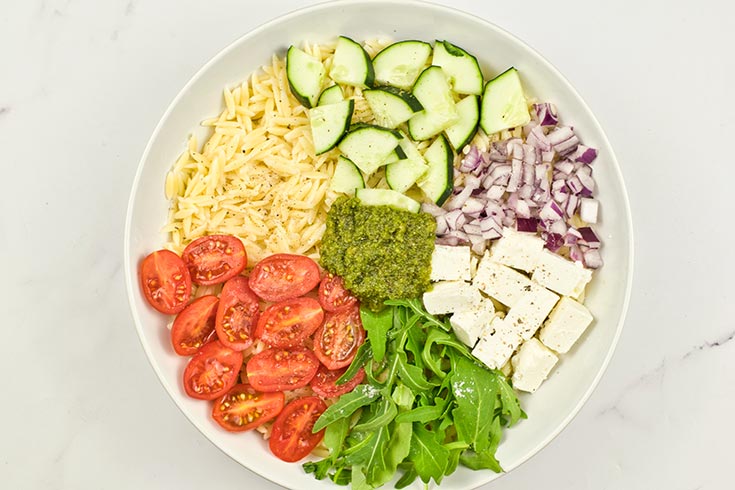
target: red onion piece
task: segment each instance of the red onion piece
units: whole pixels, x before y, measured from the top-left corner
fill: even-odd
[[[514,158],[512,162],[511,172],[510,177],[507,187],[507,192],[513,192],[517,191],[522,179],[522,161]]]
[[[447,211],[438,206],[432,202],[424,202],[421,206],[421,211],[422,211],[436,217],[444,215]]]
[[[543,220],[553,221],[560,220],[564,215],[563,211],[556,202],[552,200],[546,203],[543,207],[539,213],[539,217]]]
[[[603,264],[602,258],[599,249],[591,249],[583,253],[584,263],[585,266],[591,269],[596,269],[600,268]]]
[[[579,213],[582,220],[588,223],[597,223],[599,204],[597,200],[588,198],[581,198],[580,201]]]
[[[582,227],[578,229],[578,230],[582,237],[580,241],[582,242],[591,248],[599,248],[600,244],[599,238],[593,230],[589,227]]]
[[[485,202],[479,199],[471,197],[466,200],[461,209],[464,214],[477,218],[484,211],[485,207]]]
[[[447,223],[449,230],[457,230],[461,228],[467,222],[466,218],[463,213],[460,209],[456,209],[447,213],[444,217]]]
[[[537,232],[539,225],[539,219],[535,218],[517,218],[516,223],[516,227],[517,231],[524,232],[533,232],[533,233]]]
[[[440,236],[448,232],[449,230],[445,215],[441,215],[436,217],[436,225],[435,234]]]
[[[553,103],[540,103],[533,105],[534,113],[535,116],[541,126],[553,126],[558,123],[558,119],[556,107]]]
[[[460,172],[470,172],[476,169],[481,162],[479,152],[476,146],[473,145],[465,156],[461,161],[459,168]]]
[[[577,162],[581,162],[586,164],[590,164],[596,159],[597,155],[597,150],[593,148],[580,144],[574,152],[569,156],[570,160]]]
[[[564,240],[562,235],[555,233],[547,233],[545,238],[546,242],[545,245],[549,250],[553,252],[557,252],[564,244]]]

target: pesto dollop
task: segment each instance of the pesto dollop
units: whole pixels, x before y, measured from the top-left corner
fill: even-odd
[[[419,297],[430,286],[431,256],[434,248],[435,234],[435,219],[426,213],[413,213],[384,206],[363,206],[358,199],[342,196],[334,202],[328,213],[326,227],[320,250],[321,264],[326,270],[342,277],[346,286],[363,304],[376,311],[381,309],[386,299],[407,299]]]

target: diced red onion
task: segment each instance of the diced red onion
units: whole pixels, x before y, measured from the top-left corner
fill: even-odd
[[[438,206],[432,202],[424,202],[421,206],[422,211],[436,217],[444,215],[447,211]]]
[[[464,187],[460,193],[452,197],[444,204],[444,208],[448,210],[453,210],[461,208],[469,197],[470,197],[474,188],[470,187]]]
[[[548,249],[553,252],[557,252],[564,244],[564,240],[562,235],[553,232],[551,233],[547,233],[545,238],[546,242],[545,244]]]
[[[513,143],[509,143],[509,154],[513,159],[517,159],[522,160],[524,156],[524,153],[522,141],[521,139],[515,140],[514,138]]]
[[[576,228],[570,226],[567,231],[564,237],[565,245],[571,246],[577,244],[578,240],[582,238],[580,233],[578,232]]]
[[[511,170],[510,179],[507,186],[507,192],[515,192],[518,188],[521,183],[522,177],[522,161],[514,158],[512,162],[512,166]]]
[[[484,211],[485,206],[485,202],[479,199],[471,197],[466,200],[461,209],[464,214],[469,215],[476,218]]]
[[[460,245],[460,241],[458,238],[451,236],[446,236],[446,235],[436,239],[435,242],[438,245],[456,246]]]
[[[577,262],[582,262],[583,260],[583,254],[580,249],[579,246],[575,245],[571,245],[569,248],[569,256],[572,261]]]
[[[495,162],[506,162],[508,158],[507,157],[507,150],[505,145],[501,145],[496,142],[491,147],[488,154],[489,160]]]
[[[455,238],[461,243],[465,243],[469,242],[469,238],[467,234],[463,231],[459,230],[451,230],[444,236],[447,237],[451,237]]]
[[[518,196],[523,199],[530,199],[534,193],[534,189],[533,185],[525,184],[519,188],[518,192]]]
[[[597,220],[599,204],[597,200],[589,198],[581,198],[580,201],[579,213],[582,220],[588,223],[597,223]]]
[[[570,175],[574,170],[574,166],[573,162],[566,160],[557,162],[554,166],[554,169],[560,172],[565,175]]]
[[[457,230],[461,228],[467,221],[461,209],[457,209],[451,211],[447,213],[444,217],[447,223],[449,230]]]
[[[488,188],[486,193],[486,197],[491,200],[500,200],[505,192],[505,187],[498,185],[493,185]]]
[[[515,210],[517,219],[522,218],[531,218],[531,212],[530,208],[527,203],[522,199],[518,199]]]
[[[553,149],[562,156],[575,150],[579,142],[579,140],[574,133],[571,127],[565,126],[558,127],[546,136],[552,145]]]
[[[582,236],[581,242],[582,240],[585,244],[591,248],[600,248],[600,242],[599,238],[593,230],[589,227],[582,227],[577,230]]]
[[[539,224],[539,220],[536,218],[517,218],[516,223],[516,227],[518,231],[523,232],[531,232],[535,233],[538,229]]]
[[[574,174],[574,176],[570,178],[566,181],[567,187],[571,190],[572,194],[577,194],[581,193],[584,189],[584,187],[581,182],[578,176]]]
[[[597,155],[597,150],[593,148],[585,146],[586,145],[579,144],[574,152],[569,156],[570,160],[577,162],[581,162],[586,164],[590,164],[596,159]]]
[[[555,105],[551,103],[540,103],[533,105],[534,113],[541,126],[553,126],[558,123],[558,119],[557,112]]]
[[[481,179],[478,177],[473,175],[467,174],[465,177],[464,186],[466,187],[470,187],[474,190],[480,188],[481,184]]]
[[[591,194],[595,187],[595,183],[591,175],[591,167],[585,165],[577,171],[575,175],[579,180],[584,189],[582,190],[587,190]]]
[[[596,269],[600,268],[603,264],[602,258],[599,249],[591,249],[583,253],[585,254],[583,256],[585,266],[592,269]]]
[[[466,173],[476,169],[481,162],[479,152],[476,146],[473,145],[465,156],[461,161],[459,168],[460,171]]]
[[[553,150],[546,151],[542,151],[542,161],[548,163],[552,162],[556,154],[556,152],[552,149]]]
[[[539,213],[539,217],[543,220],[555,221],[561,219],[565,213],[563,211],[556,202],[552,200],[546,203],[543,207]]]
[[[573,217],[576,212],[579,200],[579,198],[575,195],[570,195],[567,201],[565,210],[568,217]]]
[[[527,143],[536,148],[544,152],[550,152],[553,147],[540,126],[535,126],[530,132],[527,137]],[[542,154],[543,159],[543,153]]]
[[[441,216],[436,216],[436,225],[435,234],[437,235],[441,235],[445,234],[449,230],[445,215],[439,215]]]
[[[463,226],[462,232],[463,230],[470,238],[471,239],[473,234],[474,235],[481,236],[482,232],[479,224],[476,224],[468,223]]]
[[[566,233],[568,228],[566,222],[562,220],[557,220],[552,222],[548,227],[548,231],[559,235],[563,237]]]
[[[524,162],[523,166],[522,177],[522,182],[525,184],[529,184],[533,185],[536,179],[535,164],[529,164]]]

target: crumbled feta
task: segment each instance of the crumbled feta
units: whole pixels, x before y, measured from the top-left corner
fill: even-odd
[[[470,347],[474,347],[480,335],[485,327],[490,324],[495,314],[495,309],[491,300],[483,298],[474,308],[454,313],[450,318],[450,323],[457,338]]]
[[[431,272],[430,279],[433,281],[451,281],[460,280],[471,281],[471,252],[469,246],[455,246],[435,245],[431,261]]]
[[[533,286],[531,280],[523,274],[511,268],[493,261],[487,253],[479,263],[477,272],[472,283],[485,293],[506,306],[513,307],[524,295],[532,290]]]
[[[536,286],[532,291],[524,295],[509,311],[504,320],[511,325],[523,340],[527,340],[534,336],[534,335],[551,311],[559,299],[559,296],[548,290],[542,287]]]
[[[533,338],[524,343],[512,358],[511,362],[513,369],[512,381],[514,388],[531,393],[535,392],[541,384],[548,376],[551,371],[558,361],[558,357],[538,340]]]
[[[549,316],[549,318],[539,332],[539,338],[545,345],[559,353],[566,353],[580,337],[593,320],[592,316],[588,309],[580,303],[568,297],[563,297],[558,303]]]
[[[544,241],[534,233],[519,232],[510,228],[504,228],[502,237],[495,242],[491,250],[491,255],[492,259],[504,265],[523,270],[527,272],[531,272],[537,267],[538,257],[542,250],[544,245]]]
[[[498,369],[505,365],[522,340],[513,327],[503,319],[496,317],[492,321],[488,328],[484,330],[476,346],[472,351],[472,354],[491,369]]]
[[[586,285],[591,279],[592,275],[592,271],[583,267],[581,263],[573,262],[562,257],[545,249],[538,257],[538,264],[532,275],[532,280],[545,287],[552,290],[561,295],[576,298],[582,294]]]
[[[424,293],[423,298],[424,306],[428,312],[435,315],[453,313],[460,311],[470,310],[482,300],[482,296],[476,287],[463,281],[442,281],[434,284],[431,290]]]

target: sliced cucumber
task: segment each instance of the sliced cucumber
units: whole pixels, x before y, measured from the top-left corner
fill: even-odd
[[[376,80],[381,83],[390,85],[407,90],[411,88],[426,64],[432,52],[431,44],[425,42],[413,40],[406,40],[389,45],[378,53],[373,60]]]
[[[447,41],[436,41],[434,47],[432,62],[433,65],[440,66],[446,73],[453,90],[457,93],[464,94],[481,95],[483,88],[483,76],[478,62],[476,58],[461,48],[452,44]]]
[[[425,110],[414,115],[408,122],[409,133],[414,140],[426,140],[436,135],[459,120],[459,115],[451,92],[451,88],[443,69],[437,66],[430,66],[423,71],[414,85],[413,94],[423,106]]]
[[[349,127],[354,108],[354,100],[345,100],[337,103],[319,106],[313,108],[309,110],[310,123],[315,151],[317,155],[324,153],[334,148],[343,136]]]
[[[402,136],[397,131],[367,124],[354,125],[339,144],[339,148],[366,176],[371,174],[380,167],[386,164],[390,155],[395,151]]]
[[[314,57],[309,55],[295,46],[290,46],[287,53],[286,60],[286,70],[289,86],[292,93],[301,104],[309,108],[316,106],[319,95],[326,76],[326,71],[322,63]]]
[[[407,157],[392,163],[386,165],[386,179],[389,186],[394,190],[403,193],[407,190],[422,176],[426,173],[428,167],[424,158],[410,139],[405,138],[400,141],[399,146]]]
[[[459,121],[445,130],[445,133],[449,141],[457,152],[460,152],[463,147],[470,142],[477,130],[480,113],[480,104],[479,97],[475,95],[469,95],[456,104],[457,110],[459,114]]]
[[[335,82],[347,85],[363,87],[373,85],[374,77],[374,72],[373,65],[369,56],[360,44],[349,38],[341,35],[338,39],[329,75]]]
[[[356,190],[356,197],[365,205],[377,206],[382,205],[389,206],[398,209],[416,213],[420,210],[420,204],[416,201],[396,191],[388,189],[374,189],[367,188]]]
[[[370,90],[365,90],[363,94],[368,103],[375,118],[379,125],[390,128],[395,128],[412,117],[417,112],[423,110],[423,106],[411,93],[395,87],[388,86],[384,86]]]
[[[399,145],[395,147],[394,151],[388,156],[381,166],[386,166],[404,159],[407,157],[399,142]],[[400,140],[401,142],[404,140]]]
[[[334,85],[327,88],[323,91],[319,97],[317,105],[320,106],[325,105],[332,104],[343,101],[344,97],[341,87],[338,85]]]
[[[512,67],[486,83],[484,90],[481,106],[480,125],[486,134],[490,135],[499,131],[524,125],[531,121],[527,103],[518,72],[515,68]]]
[[[450,146],[444,135],[440,135],[424,153],[424,157],[428,165],[427,171],[422,178],[418,181],[418,185],[429,199],[430,199],[440,206],[444,203],[451,193],[453,186],[453,165],[454,155]]]
[[[364,179],[360,171],[355,164],[341,154],[338,158],[334,173],[329,188],[336,192],[353,195],[356,189],[361,189],[365,187]]]

